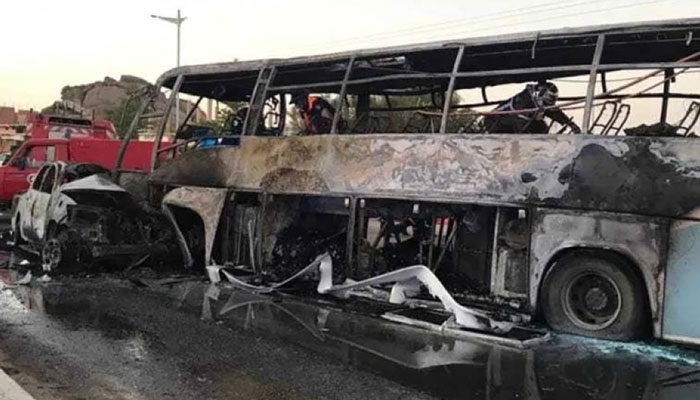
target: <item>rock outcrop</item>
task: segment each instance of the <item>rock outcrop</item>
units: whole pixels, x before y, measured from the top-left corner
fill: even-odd
[[[109,112],[117,107],[130,96],[138,92],[146,86],[151,85],[149,82],[139,77],[127,75],[122,75],[119,80],[107,77],[103,80],[88,84],[73,86],[65,86],[61,92],[61,99],[65,101],[70,101],[78,105],[84,109],[94,114],[96,119],[104,119],[108,117]],[[193,105],[191,101],[180,99],[180,120],[182,122]],[[155,103],[156,110],[164,110],[167,100],[165,95],[161,93]],[[206,114],[199,109],[193,117],[194,121],[200,121],[206,119]],[[175,118],[174,111],[171,115],[171,123],[174,123]]]

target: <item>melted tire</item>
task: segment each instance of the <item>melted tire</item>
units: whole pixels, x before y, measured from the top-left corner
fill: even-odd
[[[575,253],[563,257],[546,276],[541,293],[542,308],[545,320],[551,328],[557,331],[604,339],[621,340],[632,340],[644,336],[647,332],[648,310],[644,286],[642,281],[625,263],[583,253]],[[598,321],[594,318],[587,319],[586,316],[597,311],[604,315]],[[584,287],[585,296],[576,296],[577,287]],[[585,279],[593,281],[587,286],[578,282]],[[609,306],[609,312],[604,309]]]
[[[63,270],[74,267],[77,262],[76,252],[78,248],[77,243],[73,240],[71,242],[71,236],[69,231],[64,230],[56,234],[52,232],[49,236],[48,240],[43,244],[41,254],[42,262],[42,266],[44,270],[51,272],[58,270]],[[52,251],[52,250],[60,253],[60,257],[51,264],[50,269],[46,270],[47,259],[51,256],[46,253]]]

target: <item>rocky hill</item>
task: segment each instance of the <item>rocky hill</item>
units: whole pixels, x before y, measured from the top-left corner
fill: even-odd
[[[114,79],[110,77],[105,77],[104,80],[82,85],[70,86],[65,86],[61,92],[61,100],[73,102],[90,113],[94,112],[95,118],[100,119],[108,118],[109,112],[118,107],[133,94],[146,86],[151,85],[148,81],[138,77],[129,75],[122,75],[119,80]],[[180,120],[182,122],[193,105],[191,101],[180,99]],[[161,111],[165,108],[167,99],[165,95],[161,93],[155,103],[156,109]],[[198,110],[193,117],[194,121],[201,121],[207,118],[203,111]],[[174,123],[175,118],[173,109],[171,116],[171,122]]]

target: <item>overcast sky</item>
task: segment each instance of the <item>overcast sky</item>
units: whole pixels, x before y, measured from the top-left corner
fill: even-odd
[[[173,16],[180,7],[186,19],[182,33],[182,64],[193,64],[270,57],[282,57],[451,38],[481,36],[490,34],[631,21],[700,17],[700,0],[536,0],[525,2],[518,0],[470,1],[462,0],[234,0],[122,0],[118,1],[37,0],[33,1],[3,1],[0,30],[0,105],[42,108],[58,99],[62,86],[93,82],[106,76],[135,75],[154,81],[161,73],[175,65],[175,26],[149,17],[152,13]]]

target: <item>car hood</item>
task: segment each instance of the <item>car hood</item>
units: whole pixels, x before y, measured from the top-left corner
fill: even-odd
[[[126,190],[102,175],[96,174],[62,185],[59,189],[62,192],[89,191],[127,192]]]

